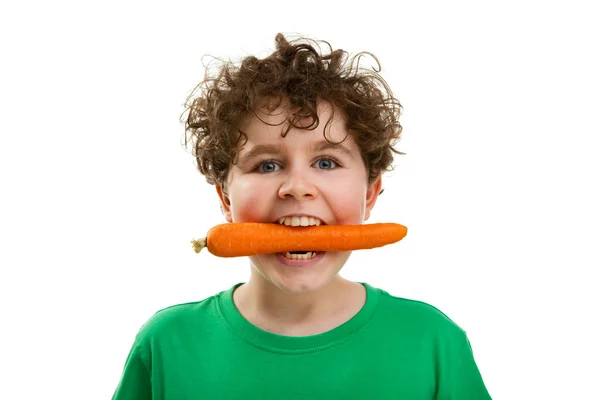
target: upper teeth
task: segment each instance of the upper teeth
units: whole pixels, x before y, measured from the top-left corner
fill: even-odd
[[[287,226],[311,226],[315,225],[318,226],[322,223],[320,220],[313,217],[302,216],[298,217],[297,215],[292,217],[284,217],[279,219],[279,224],[283,224]]]

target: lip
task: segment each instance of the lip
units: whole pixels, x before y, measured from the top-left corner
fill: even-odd
[[[288,259],[281,253],[276,253],[277,259],[283,264],[290,267],[307,267],[315,264],[319,262],[325,256],[326,252],[320,250],[313,259],[305,260],[292,260]]]
[[[273,223],[274,223],[278,224],[280,219],[282,218],[303,217],[311,217],[320,221],[322,225],[327,225],[327,222],[321,218],[314,215],[304,214],[288,214],[290,215],[286,215],[278,217]]]

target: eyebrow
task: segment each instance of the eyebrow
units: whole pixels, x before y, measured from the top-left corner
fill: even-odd
[[[241,157],[238,164],[243,165],[249,162],[253,159],[261,155],[268,154],[278,154],[282,153],[284,148],[282,145],[265,144],[263,145],[257,145]],[[314,142],[308,147],[312,151],[318,151],[329,150],[338,152],[350,158],[354,158],[353,152],[340,143],[333,143],[323,140],[324,141]]]
[[[314,151],[319,151],[328,150],[335,151],[341,153],[350,158],[354,158],[353,152],[346,147],[341,143],[332,143],[325,140],[324,140],[311,144],[310,149]]]
[[[253,159],[261,155],[266,154],[276,154],[280,153],[283,149],[283,147],[279,145],[274,145],[268,144],[266,145],[256,145],[239,159],[239,164],[244,165],[249,162]]]

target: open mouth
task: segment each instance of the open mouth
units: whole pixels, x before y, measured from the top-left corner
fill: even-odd
[[[312,216],[290,216],[286,217],[282,217],[273,222],[276,224],[292,227],[304,227],[325,225],[327,224],[320,219]],[[292,260],[310,260],[315,258],[321,252],[310,250],[302,250],[298,251],[292,251],[281,253],[280,254],[287,259]]]
[[[295,227],[318,226],[322,225],[326,225],[326,223],[320,219],[316,217],[308,216],[290,216],[286,217],[282,217],[272,223],[288,226]]]
[[[309,260],[314,258],[317,256],[318,252],[312,251],[293,251],[291,252],[286,252],[281,254],[287,259],[294,260]]]

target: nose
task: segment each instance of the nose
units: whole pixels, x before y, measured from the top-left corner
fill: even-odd
[[[280,199],[293,198],[297,200],[304,200],[313,199],[318,196],[318,190],[316,186],[308,180],[307,181],[306,176],[300,173],[295,173],[288,176],[282,184],[279,190],[279,195]]]

